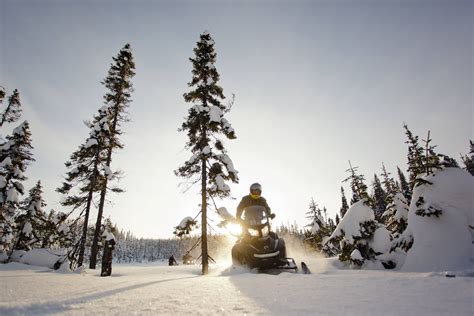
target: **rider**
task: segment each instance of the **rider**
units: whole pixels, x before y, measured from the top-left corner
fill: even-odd
[[[237,207],[237,212],[236,216],[237,220],[241,220],[241,216],[244,209],[250,206],[256,205],[260,205],[265,207],[266,215],[273,219],[275,216],[275,214],[271,213],[271,210],[267,203],[266,199],[261,196],[262,190],[262,186],[258,183],[253,183],[250,187],[250,194],[243,197],[238,206]]]

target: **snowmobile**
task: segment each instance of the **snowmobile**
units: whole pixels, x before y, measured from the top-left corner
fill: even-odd
[[[287,258],[286,251],[285,241],[271,230],[270,220],[275,216],[266,214],[266,209],[262,206],[249,206],[243,212],[243,218],[240,223],[242,227],[242,234],[232,249],[232,256],[233,264],[239,266],[246,266],[251,269],[257,269],[258,272],[280,272],[286,270],[296,272],[298,271],[298,267],[293,258]],[[302,272],[306,274],[310,273],[305,263],[302,263]]]
[[[182,261],[184,265],[191,265],[195,264],[195,260],[194,257],[193,257],[188,253],[187,253],[182,257]]]

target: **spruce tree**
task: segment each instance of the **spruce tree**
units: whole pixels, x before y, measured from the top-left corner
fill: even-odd
[[[30,162],[34,160],[31,151],[33,148],[31,144],[31,134],[28,121],[25,121],[14,129],[11,135],[6,136],[6,142],[0,145],[0,251],[9,252],[13,250],[12,243],[14,238],[15,218],[18,214],[19,204],[19,195],[23,195],[24,189],[22,182],[27,179],[24,174]]]
[[[237,183],[239,178],[231,160],[227,154],[222,140],[218,137],[221,133],[228,139],[235,139],[236,135],[233,128],[224,116],[231,109],[231,105],[226,105],[222,103],[224,96],[222,87],[218,86],[219,76],[215,66],[216,54],[214,47],[215,42],[207,31],[200,35],[200,39],[194,49],[195,56],[189,59],[193,65],[192,78],[188,85],[192,90],[184,94],[184,100],[192,105],[188,112],[188,116],[179,130],[187,133],[188,139],[185,148],[190,150],[193,156],[175,171],[176,175],[185,178],[200,178],[201,186],[201,237],[202,273],[207,275],[209,258],[207,236],[207,220],[208,198],[217,197],[224,198],[230,195],[230,187],[224,182],[229,181]]]
[[[387,206],[387,201],[386,203],[387,195],[387,194],[382,187],[382,185],[377,175],[374,175],[374,179],[372,184],[373,190],[373,208],[375,212],[375,219],[380,222],[381,222],[382,218],[382,214],[384,213]]]
[[[369,205],[371,204],[371,200],[367,191],[367,187],[364,182],[365,178],[364,176],[357,173],[358,167],[352,167],[350,160],[349,163],[350,168],[345,171],[351,173],[343,182],[350,182],[350,184],[352,191],[351,205],[359,201],[360,200],[365,199],[365,203]]]
[[[108,91],[104,96],[105,103],[108,108],[109,118],[109,133],[105,148],[106,154],[105,163],[105,167],[109,175],[103,179],[104,183],[102,185],[97,217],[91,251],[90,264],[90,269],[95,269],[97,260],[98,250],[98,244],[100,239],[102,218],[108,189],[108,182],[117,177],[118,173],[112,173],[110,170],[112,159],[112,153],[118,149],[121,149],[125,146],[120,142],[119,138],[123,133],[121,127],[123,123],[129,121],[127,110],[131,102],[131,94],[133,91],[133,86],[131,80],[135,74],[135,65],[130,44],[126,44],[120,51],[117,57],[112,58],[114,62],[109,69],[108,75],[102,83]],[[113,192],[119,193],[124,191],[117,188],[110,188]]]
[[[323,216],[323,212],[312,197],[309,206],[309,210],[306,214],[306,218],[311,222],[307,226],[309,229],[306,234],[306,240],[310,241],[311,245],[318,251],[321,251],[323,247],[323,240],[325,236],[329,236],[328,231],[329,231],[328,226]]]
[[[4,124],[5,123],[11,123],[15,122],[20,118],[22,109],[21,108],[20,96],[18,91],[16,88],[8,99],[8,103],[6,108],[2,114],[0,114],[0,126],[1,128]],[[4,96],[4,90],[3,92],[3,97],[1,97],[2,101]],[[0,104],[2,103],[1,101]]]
[[[46,204],[42,197],[43,189],[40,181],[38,181],[34,187],[29,191],[29,195],[21,204],[21,206],[23,213],[16,218],[16,222],[18,229],[17,238],[14,249],[21,250],[29,250],[34,246],[39,245],[47,219],[43,209],[46,205]]]
[[[411,200],[412,194],[412,190],[408,182],[407,181],[405,176],[401,169],[398,166],[397,168],[400,186],[401,191],[409,205]]]
[[[405,133],[408,139],[405,143],[409,144],[408,145],[408,164],[409,180],[410,188],[413,189],[416,184],[416,180],[419,175],[423,174],[424,170],[423,157],[423,148],[419,144],[418,136],[413,135],[406,124],[404,124]]]
[[[470,141],[470,150],[469,155],[467,155],[461,156],[463,162],[465,166],[465,168],[464,169],[468,171],[470,174],[474,176],[474,143],[471,139]]]
[[[349,206],[347,200],[345,196],[344,188],[341,185],[341,201],[340,216],[341,220],[343,218],[349,208]]]

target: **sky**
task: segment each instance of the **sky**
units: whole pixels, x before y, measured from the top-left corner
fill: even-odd
[[[104,87],[100,83],[106,76],[112,60],[126,43],[131,43],[136,65],[133,100],[129,110],[131,122],[124,124],[123,150],[114,154],[112,169],[121,169],[126,176],[119,183],[127,192],[108,196],[111,201],[103,212],[121,227],[143,238],[168,238],[183,217],[197,215],[200,200],[198,187],[191,187],[172,172],[192,156],[184,147],[186,135],[177,131],[191,105],[184,102],[182,95],[188,90],[192,67],[189,61],[200,34],[206,30],[214,37],[220,83],[228,99],[235,93],[235,104],[226,117],[236,130],[237,139],[225,143],[241,181],[231,186],[234,199],[216,200],[217,206],[225,206],[232,213],[253,182],[262,183],[263,195],[276,215],[275,223],[306,225],[305,215],[311,197],[334,218],[341,205],[340,187],[344,186],[349,200],[351,191],[344,181],[350,160],[371,184],[374,173],[380,174],[382,163],[394,175],[398,165],[406,172],[406,147],[403,123],[424,140],[429,129],[438,151],[458,159],[469,151],[469,139],[474,139],[473,116],[473,1],[355,1],[67,1],[0,0],[0,83],[9,93],[17,87],[21,93],[23,117],[31,123],[35,162],[27,169],[27,189],[40,179],[44,186],[47,209],[63,210],[59,195],[54,192],[61,182],[66,170],[63,164],[89,133],[82,121],[91,118],[103,104]],[[11,129],[11,125],[0,132],[5,136]],[[211,212],[211,220],[218,217]]]

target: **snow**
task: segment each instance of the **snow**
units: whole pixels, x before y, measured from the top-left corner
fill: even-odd
[[[27,252],[20,257],[20,262],[25,264],[44,267],[53,268],[56,262],[66,253],[64,249],[55,250],[38,248],[39,249],[33,249]]]
[[[205,155],[207,155],[211,153],[211,149],[210,146],[206,146],[202,149],[202,153]]]
[[[216,211],[220,217],[224,220],[230,221],[228,220],[234,220],[235,218],[234,216],[230,214],[226,207],[221,207],[216,210]]]
[[[113,233],[109,232],[105,232],[104,235],[106,241],[114,240],[116,239]]]
[[[66,223],[62,223],[58,228],[58,232],[61,233],[65,234],[69,232],[70,228],[69,227]]]
[[[341,234],[345,234],[345,239],[349,241],[350,244],[354,243],[354,237],[360,237],[361,224],[368,221],[373,221],[375,217],[372,209],[365,204],[365,200],[363,199],[353,204],[349,209],[345,215],[341,220],[332,234],[330,238],[333,238]]]
[[[114,175],[112,171],[108,166],[104,166],[104,172],[108,180],[112,180],[114,176]]]
[[[315,221],[314,221],[311,228],[311,232],[312,234],[316,234],[320,229],[320,228],[319,224]]]
[[[217,190],[222,192],[226,192],[230,191],[230,187],[226,184],[224,179],[221,175],[217,175],[215,179],[215,185],[213,185],[211,189],[215,190],[217,187]]]
[[[12,161],[10,157],[6,157],[0,164],[0,168],[5,168],[12,165]]]
[[[381,225],[375,230],[373,238],[369,243],[369,247],[373,249],[376,253],[380,253],[384,254],[388,252],[389,251],[391,247],[390,232],[382,225]]]
[[[0,299],[0,315],[39,315],[52,314],[97,315],[165,314],[170,315],[246,315],[407,315],[472,315],[473,310],[472,299],[473,278],[462,276],[447,279],[444,275],[420,273],[405,273],[389,271],[342,270],[336,269],[337,259],[312,259],[306,263],[314,274],[308,275],[285,273],[274,275],[252,273],[244,269],[228,269],[229,263],[210,266],[210,276],[200,276],[200,265],[182,265],[170,267],[163,263],[125,265],[113,264],[112,277],[99,277],[101,269],[93,270],[86,269],[83,273],[70,273],[54,271],[44,268],[14,263],[0,265],[0,281],[2,288]]]
[[[221,122],[221,120],[223,113],[221,109],[217,106],[211,106],[209,112],[210,122],[217,122],[217,123]]]
[[[18,203],[18,194],[15,188],[13,187],[12,187],[8,190],[7,195],[7,201],[13,202],[14,203]]]
[[[233,161],[231,159],[227,154],[219,154],[221,155],[217,155],[217,158],[224,163],[229,173],[239,174],[238,173],[238,172],[234,167]]]
[[[364,260],[364,259],[361,254],[359,250],[355,249],[354,249],[351,254],[351,256],[350,254],[351,259],[356,260],[360,260],[360,261]]]
[[[177,227],[179,228],[184,229],[189,225],[186,223],[190,222],[193,222],[194,220],[193,218],[188,216],[183,219],[182,220],[178,226]]]
[[[402,268],[403,271],[444,271],[468,269],[474,267],[474,252],[472,230],[469,226],[474,227],[474,178],[467,171],[456,168],[449,168],[424,178],[433,184],[415,187],[408,217],[408,229],[412,232],[414,240],[412,248],[408,251],[405,263]],[[431,216],[420,216],[416,214],[418,197],[424,197],[425,207],[430,206],[443,211],[439,217]]]
[[[98,144],[97,140],[93,138],[89,138],[84,146],[84,148],[89,148]]]
[[[22,233],[27,236],[30,236],[32,232],[33,229],[31,224],[29,221],[25,223],[23,229],[22,228]]]
[[[28,123],[29,122],[25,121],[24,122],[20,124],[20,125],[15,128],[14,129],[12,133],[15,135],[22,136],[24,136],[24,129]]]

